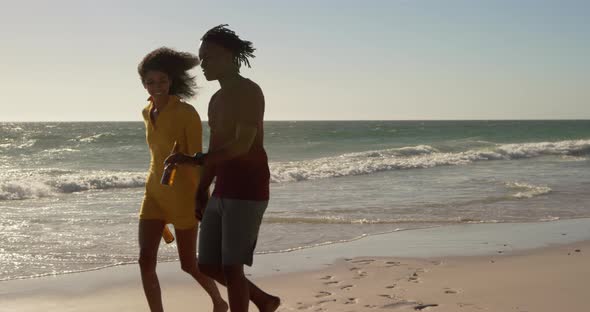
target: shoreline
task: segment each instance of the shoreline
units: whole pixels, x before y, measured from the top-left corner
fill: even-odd
[[[590,241],[590,218],[583,218],[542,222],[514,223],[459,224],[426,228],[405,230],[376,234],[371,234],[342,242],[336,242],[310,247],[305,247],[291,251],[256,254],[253,268],[246,267],[247,274],[260,278],[279,274],[314,271],[342,259],[362,256],[428,259],[435,257],[471,257],[498,254],[512,254],[521,253],[541,248]],[[111,286],[119,283],[124,284],[139,277],[129,272],[139,273],[135,263],[129,263],[82,271],[37,277],[20,278],[0,281],[0,297],[7,295],[17,295],[20,289],[25,294],[32,289],[44,290],[44,287],[30,287],[36,284],[41,285],[62,280],[74,280],[81,276],[113,275],[120,277],[108,282],[96,277],[93,282],[87,285],[91,288],[100,288],[102,282]],[[176,279],[184,277],[179,267],[178,260],[158,262],[158,274]]]
[[[525,233],[531,233],[538,226],[542,227],[555,233],[559,228],[565,227],[565,225],[572,224],[577,227],[581,223],[590,225],[590,218],[576,218],[568,219],[522,222],[482,223],[462,223],[430,226],[430,227],[395,230],[377,233],[364,234],[354,238],[331,242],[326,242],[315,245],[295,247],[284,250],[256,252],[255,257],[256,261],[260,261],[260,257],[276,255],[281,258],[285,255],[330,247],[336,245],[349,244],[366,240],[378,240],[380,244],[382,240],[373,237],[383,237],[387,240],[399,242],[414,233],[418,234],[418,238],[413,238],[420,244],[426,244],[429,236],[436,236],[438,232],[449,236],[454,239],[461,239],[457,235],[462,235],[462,231],[470,232],[480,239],[485,235],[490,234],[490,240],[499,239],[509,239],[497,232],[496,228],[506,228],[522,226]],[[465,251],[459,246],[450,245],[445,247],[437,246],[428,246],[439,250],[440,254],[424,252],[411,247],[404,249],[402,244],[396,250],[397,254],[378,253],[383,256],[399,256],[407,258],[426,258],[434,256],[475,256],[493,252],[484,246],[474,246],[477,250]],[[532,250],[552,244],[567,244],[581,241],[590,240],[590,231],[586,232],[581,228],[580,231],[575,231],[568,237],[543,237],[535,236],[539,241],[516,239],[517,245],[511,245],[513,249]],[[83,274],[98,271],[114,269],[136,265],[135,261],[108,265],[84,270],[55,273],[47,273],[36,276],[27,276],[11,278],[0,280],[0,296],[2,283],[16,281],[36,280],[50,278],[56,278],[76,274]],[[179,262],[178,258],[173,260],[159,260],[158,264],[166,266]],[[255,273],[265,276],[271,274],[272,271],[256,270]],[[563,223],[555,226],[543,226],[552,223]],[[475,227],[489,227],[479,230]],[[286,268],[285,272],[295,272]],[[280,272],[280,269],[276,269],[272,272]],[[483,245],[490,245],[486,241]],[[432,241],[437,239],[432,237]],[[334,261],[339,259],[334,257]]]
[[[246,274],[262,288],[282,298],[282,306],[276,311],[350,311],[367,312],[385,309],[392,311],[411,311],[422,310],[434,312],[477,311],[517,311],[522,312],[584,311],[590,309],[585,300],[587,287],[585,281],[590,279],[590,218],[536,223],[470,224],[395,232],[365,237],[351,242],[339,243],[278,254],[256,255],[253,269],[249,267]],[[87,272],[0,282],[0,311],[37,312],[56,312],[143,311],[147,309],[137,265],[123,265]],[[181,270],[178,262],[158,263],[157,269],[162,289],[164,305],[167,310],[184,310],[188,307],[196,307],[200,310],[210,311],[212,307],[210,300],[202,288]],[[222,295],[226,297],[225,289],[220,287]]]

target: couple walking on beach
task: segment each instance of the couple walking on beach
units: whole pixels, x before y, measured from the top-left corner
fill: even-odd
[[[157,254],[165,224],[174,224],[181,269],[193,277],[213,299],[213,312],[226,312],[229,306],[221,297],[215,281],[227,287],[230,311],[247,311],[250,299],[263,312],[275,311],[280,304],[280,299],[263,291],[245,277],[244,265],[251,266],[259,229],[269,198],[269,172],[267,155],[263,146],[263,119],[265,103],[261,88],[254,82],[240,75],[241,64],[250,67],[249,59],[253,57],[254,48],[250,41],[243,40],[224,24],[208,30],[202,38],[198,56],[165,48],[160,48],[146,55],[137,68],[142,82],[149,95],[149,104],[143,110],[147,142],[151,155],[151,163],[139,219],[140,270],[144,291],[151,311],[163,311],[160,287],[156,272]],[[208,153],[202,154],[202,131],[201,120],[194,107],[182,101],[195,95],[195,80],[187,72],[200,64],[206,80],[220,82],[220,88],[211,98],[208,108],[208,118],[210,137]],[[166,165],[176,165],[175,181],[172,186],[161,185],[160,180]],[[209,198],[209,188],[215,178],[214,192]],[[197,261],[196,252],[197,235],[199,242],[199,256]],[[174,145],[176,152],[169,156]],[[201,228],[198,236],[199,220]]]

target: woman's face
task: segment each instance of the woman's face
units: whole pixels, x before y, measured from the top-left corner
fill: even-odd
[[[163,72],[157,71],[148,71],[145,75],[143,80],[143,84],[149,95],[155,98],[165,96],[167,96],[169,93],[171,83],[169,78],[167,74]]]

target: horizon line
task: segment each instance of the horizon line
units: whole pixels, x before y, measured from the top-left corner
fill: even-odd
[[[590,118],[568,118],[538,119],[534,118],[516,119],[485,119],[480,119],[274,119],[264,120],[264,122],[303,122],[316,121],[321,122],[363,121],[590,121]],[[93,123],[116,122],[144,122],[141,120],[50,120],[28,120],[10,121],[2,120],[0,123],[41,123],[45,122],[49,123],[53,122],[58,123]],[[204,119],[200,120],[205,123],[208,119]]]

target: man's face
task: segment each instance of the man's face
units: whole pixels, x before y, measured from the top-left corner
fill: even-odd
[[[199,57],[201,61],[200,65],[205,77],[208,81],[218,80],[228,73],[235,69],[235,65],[233,61],[233,56],[231,52],[225,48],[212,42],[202,41],[199,50]]]

